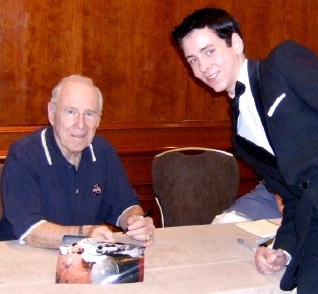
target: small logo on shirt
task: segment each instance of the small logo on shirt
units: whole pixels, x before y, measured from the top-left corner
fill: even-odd
[[[102,190],[102,186],[100,184],[96,184],[93,186],[93,190],[92,190],[94,195],[96,196],[100,194]]]

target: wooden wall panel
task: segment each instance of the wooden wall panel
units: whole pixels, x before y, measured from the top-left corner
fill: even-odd
[[[101,89],[105,97],[103,123],[152,123],[194,121],[229,121],[229,100],[224,93],[216,94],[194,79],[188,68],[180,57],[181,53],[171,44],[170,32],[187,14],[198,8],[206,6],[216,6],[223,7],[236,16],[242,27],[246,44],[247,56],[253,58],[264,58],[273,47],[286,38],[292,38],[318,51],[318,43],[313,37],[316,32],[317,22],[316,11],[318,5],[316,1],[276,0],[252,0],[247,3],[238,0],[218,1],[202,0],[198,1],[108,0],[93,1],[85,0],[55,1],[43,0],[0,0],[0,29],[2,50],[0,54],[0,88],[0,126],[25,126],[46,124],[46,106],[53,86],[61,78],[69,74],[80,73],[92,77]]]
[[[272,49],[282,41],[284,40],[285,32],[285,23],[286,3],[282,0],[277,1],[267,0],[262,1],[250,0],[248,3],[248,8],[246,9],[242,1],[236,1],[236,7],[232,14],[235,15],[241,27],[245,43],[246,56],[249,58],[260,59],[265,58]]]
[[[89,25],[84,27],[84,74],[90,76],[94,76],[104,95],[104,108],[102,122],[147,122],[180,121],[185,118],[186,89],[183,85],[186,78],[186,73],[180,74],[180,60],[175,51],[169,43],[171,27],[177,20],[174,11],[179,11],[182,4],[177,1],[126,1],[111,0],[95,2],[85,1],[84,23]],[[177,81],[171,78],[172,72]]]
[[[1,0],[0,18],[4,20],[0,27],[1,35],[1,47],[5,49],[0,55],[1,66],[0,71],[1,103],[6,103],[0,109],[0,125],[29,125],[36,124],[40,125],[47,124],[46,114],[47,102],[50,97],[52,87],[64,76],[74,73],[82,73],[82,14],[81,1],[77,0],[63,1],[58,0],[52,1],[47,0],[35,1],[19,0],[9,1]]]
[[[11,142],[42,126],[47,125],[46,110],[52,88],[62,77],[72,74],[82,74],[92,77],[104,95],[104,109],[101,123],[98,133],[108,139],[119,152],[131,181],[141,197],[142,204],[146,208],[154,205],[151,182],[151,163],[155,154],[173,147],[200,146],[226,150],[232,152],[230,100],[225,93],[214,93],[199,81],[194,79],[180,52],[172,42],[170,32],[187,15],[196,9],[207,6],[222,7],[234,15],[241,24],[248,58],[264,58],[277,44],[286,39],[294,39],[318,52],[318,41],[315,37],[318,24],[317,11],[318,5],[316,0],[251,0],[247,1],[237,0],[164,0],[160,1],[144,0],[0,0],[0,156],[5,156]],[[249,191],[260,180],[254,169],[239,158],[241,180],[239,196]],[[159,224],[159,215],[157,210],[154,217]]]
[[[318,9],[318,2],[314,0],[302,0],[300,1],[293,1],[293,4],[286,7],[286,39],[291,39],[301,43],[318,53],[318,41],[316,37],[317,33],[318,25],[318,19],[317,15]]]
[[[28,70],[26,74],[27,82],[26,110],[24,120],[27,125],[37,122],[43,124],[48,123],[45,117],[47,106],[47,102],[51,96],[51,88],[64,76],[82,72],[82,21],[83,17],[82,12],[82,1],[74,0],[67,1],[53,0],[47,0],[45,1],[24,1],[28,3],[28,18],[27,29],[28,45],[24,50],[27,60]],[[41,106],[40,111],[34,111],[34,109],[38,109],[39,101]]]
[[[26,42],[25,38],[21,37],[25,29],[25,13],[23,3],[18,0],[14,0],[10,1],[0,1],[0,46],[1,44],[0,58],[0,125],[12,125],[22,124],[25,111],[25,103],[26,83],[25,73],[27,66],[27,61],[24,54],[20,54],[26,46]],[[22,101],[21,107],[17,108],[19,101]],[[19,39],[19,43],[15,41]]]

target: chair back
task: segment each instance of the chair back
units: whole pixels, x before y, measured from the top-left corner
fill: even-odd
[[[239,184],[239,171],[237,162],[232,154],[220,150],[195,147],[186,147],[167,151],[157,155],[154,159],[152,165],[152,174],[153,190],[162,214],[162,226],[165,227],[191,225],[210,224],[216,215],[221,213],[235,202],[237,196]],[[196,152],[196,154],[188,154],[183,152]]]

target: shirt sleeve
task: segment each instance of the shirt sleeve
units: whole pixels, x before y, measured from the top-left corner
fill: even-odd
[[[2,192],[3,202],[5,209],[5,214],[12,227],[12,231],[15,237],[18,239],[30,229],[35,224],[46,218],[42,214],[40,191],[39,184],[36,175],[36,170],[31,171],[29,166],[24,160],[9,152],[3,171],[2,180]]]
[[[19,239],[19,243],[21,244],[25,244],[25,240],[24,242],[25,237],[27,237],[31,232],[34,228],[43,223],[47,221],[46,220],[42,220],[37,223],[33,225],[23,234],[22,235]]]

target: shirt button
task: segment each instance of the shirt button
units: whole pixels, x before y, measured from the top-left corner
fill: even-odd
[[[303,189],[307,189],[308,187],[308,182],[303,182],[301,185],[301,186]]]
[[[77,188],[75,193],[78,194],[79,190]]]

